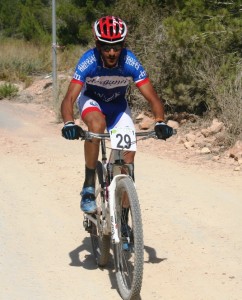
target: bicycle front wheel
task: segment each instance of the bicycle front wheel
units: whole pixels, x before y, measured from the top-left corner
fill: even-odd
[[[126,300],[137,299],[140,294],[142,284],[143,272],[143,260],[144,252],[142,223],[141,216],[141,212],[137,194],[132,178],[126,177],[119,180],[117,183],[115,199],[116,209],[116,215],[118,222],[118,228],[120,243],[118,244],[114,244],[114,255],[116,271],[116,276],[119,292],[122,298]],[[127,208],[128,204],[130,208]]]
[[[94,216],[97,221],[97,226],[91,221],[91,227],[90,234],[93,252],[98,266],[103,268],[107,263],[109,259],[110,247],[110,235],[104,234],[103,229],[103,224],[105,216],[105,212],[103,211],[105,208],[105,197],[103,188],[104,186],[104,181],[103,174],[102,165],[100,161],[98,161],[96,172],[96,188],[95,192],[97,208],[97,212]]]

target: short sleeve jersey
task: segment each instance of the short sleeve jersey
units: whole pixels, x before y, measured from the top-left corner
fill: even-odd
[[[149,80],[145,70],[132,51],[125,48],[122,50],[117,65],[113,68],[104,68],[100,53],[96,47],[85,52],[80,59],[76,67],[72,82],[85,85],[81,93],[97,101],[102,101],[106,102],[124,100],[129,84],[133,80],[138,87],[144,84]]]

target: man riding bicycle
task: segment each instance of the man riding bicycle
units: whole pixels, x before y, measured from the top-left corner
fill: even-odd
[[[130,110],[125,96],[131,80],[133,80],[143,96],[149,103],[155,118],[155,130],[158,138],[165,139],[169,138],[172,134],[172,128],[164,123],[164,106],[153,87],[143,67],[134,54],[126,48],[124,43],[127,32],[127,27],[124,21],[119,18],[112,16],[107,16],[101,18],[94,23],[93,29],[96,43],[96,47],[84,53],[77,64],[74,75],[61,105],[61,111],[64,123],[62,130],[63,137],[71,140],[79,138],[79,128],[74,122],[73,107],[76,100],[77,100],[81,118],[91,132],[103,133],[107,127],[108,131],[115,127],[121,127],[128,126],[135,129]],[[93,213],[96,211],[95,192],[95,171],[97,163],[99,151],[99,141],[95,140],[92,144],[86,140],[84,145],[85,163],[85,179],[81,194],[81,209],[86,213]],[[134,160],[135,152],[131,151],[127,151],[124,158],[126,163],[133,164]]]

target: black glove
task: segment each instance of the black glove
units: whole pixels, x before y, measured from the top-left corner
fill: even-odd
[[[156,133],[158,139],[162,139],[165,140],[173,135],[173,128],[169,126],[163,122],[157,122],[154,129]]]
[[[80,127],[73,122],[67,122],[62,129],[62,136],[65,138],[70,140],[79,139],[80,135]]]

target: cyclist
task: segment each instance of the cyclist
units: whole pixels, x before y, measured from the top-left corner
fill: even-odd
[[[76,100],[79,108],[81,118],[88,128],[88,130],[97,133],[103,133],[105,129],[109,130],[115,127],[119,127],[128,126],[134,128],[130,110],[125,97],[127,89],[132,79],[143,96],[149,103],[155,118],[155,130],[158,138],[165,139],[169,138],[172,134],[172,128],[165,124],[164,119],[164,106],[153,87],[143,67],[134,54],[125,47],[125,38],[127,34],[127,27],[124,21],[117,17],[111,16],[105,16],[95,22],[93,28],[96,43],[96,47],[87,51],[82,55],[77,64],[74,75],[61,105],[61,111],[64,123],[62,130],[63,137],[71,140],[79,138],[79,133],[80,127],[75,124],[73,113],[73,107]],[[85,141],[84,147],[85,161],[85,179],[81,193],[81,209],[87,213],[93,213],[96,209],[95,197],[94,193],[95,189],[95,170],[98,158],[99,150],[99,145],[98,140],[92,143]],[[133,164],[135,152],[127,151],[124,158],[126,163]]]

